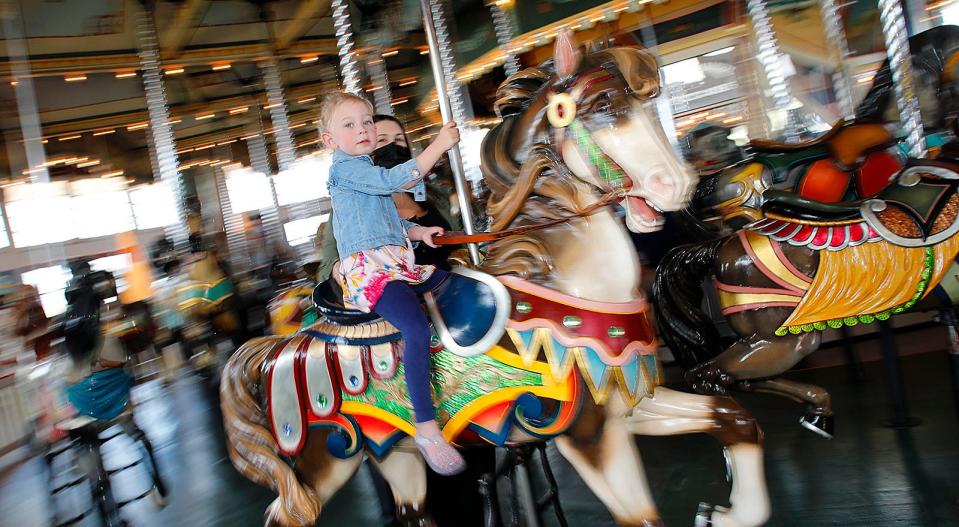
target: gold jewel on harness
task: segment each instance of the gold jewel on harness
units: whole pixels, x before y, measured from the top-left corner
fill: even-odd
[[[573,121],[576,116],[576,103],[572,96],[566,93],[558,93],[554,94],[548,94],[548,98],[547,117],[551,125],[556,128],[565,128]]]

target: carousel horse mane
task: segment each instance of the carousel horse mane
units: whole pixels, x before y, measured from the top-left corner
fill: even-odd
[[[616,74],[624,82],[622,92],[645,100],[655,98],[660,92],[658,68],[655,58],[647,52],[636,48],[612,48],[584,55],[576,74],[565,78],[557,78],[552,60],[512,75],[497,90],[494,108],[503,121],[489,133],[483,143],[481,153],[483,174],[491,192],[487,208],[493,231],[560,218],[574,213],[580,209],[581,191],[577,184],[583,181],[566,167],[556,150],[546,118],[546,97],[550,88],[562,93],[582,73],[602,68]],[[515,274],[523,278],[544,278],[551,270],[551,257],[541,237],[557,228],[505,238],[487,245],[483,270],[495,275]],[[593,90],[585,92],[582,102],[583,108],[589,108],[600,92]],[[524,134],[528,148],[515,148],[516,134]]]
[[[909,38],[916,93],[923,87],[933,87],[935,94],[934,100],[942,106],[938,108],[922,107],[923,119],[927,127],[931,126],[936,129],[944,129],[948,126],[949,120],[959,115],[959,55],[959,26],[945,25],[921,32]],[[884,114],[896,105],[893,79],[888,57],[876,72],[872,86],[855,112],[859,120],[882,122],[887,120]]]

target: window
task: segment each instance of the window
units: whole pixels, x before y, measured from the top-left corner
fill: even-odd
[[[162,227],[176,223],[178,219],[174,194],[166,183],[162,183],[141,186],[130,190],[129,195],[132,206],[137,228],[142,230]]]
[[[238,164],[228,166],[223,168],[226,179],[226,183],[231,209],[233,214],[258,210],[273,207],[272,189],[269,180],[266,175]]]
[[[71,198],[68,194],[66,184],[62,182],[51,182],[13,185],[4,189],[7,215],[14,244],[19,247],[26,247],[66,241],[76,237],[74,227]]]
[[[738,98],[742,96],[735,60],[734,47],[726,47],[709,53],[663,66],[663,74],[665,85],[664,94],[668,96],[674,115]]]
[[[47,317],[52,317],[64,313],[67,305],[64,293],[67,284],[72,276],[69,270],[64,265],[56,265],[25,272],[21,274],[21,282],[36,287],[40,296],[41,304]]]
[[[275,176],[273,180],[277,195],[277,204],[286,205],[328,197],[327,182],[332,161],[330,153],[325,151],[300,158],[288,169]]]
[[[108,271],[114,276],[117,286],[117,291],[121,292],[126,289],[127,285],[124,277],[132,265],[132,259],[129,253],[126,252],[94,259],[89,262],[93,271]]]
[[[329,214],[328,213],[297,220],[291,221],[284,224],[284,229],[287,240],[292,247],[310,242],[315,235],[320,225],[328,219]]]
[[[126,189],[126,181],[119,178],[94,178],[72,181],[70,185],[72,197],[73,221],[76,237],[81,238],[93,238],[133,230],[135,226]]]

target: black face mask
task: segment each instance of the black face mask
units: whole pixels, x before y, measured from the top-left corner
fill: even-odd
[[[407,147],[394,143],[390,143],[374,150],[371,156],[374,164],[387,169],[392,168],[411,159],[411,152]]]

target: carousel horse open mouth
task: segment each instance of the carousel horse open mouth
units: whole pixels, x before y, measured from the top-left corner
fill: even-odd
[[[627,195],[622,202],[626,210],[627,225],[632,231],[639,232],[649,232],[647,231],[661,228],[665,222],[663,211],[653,203],[641,196],[633,195]]]

